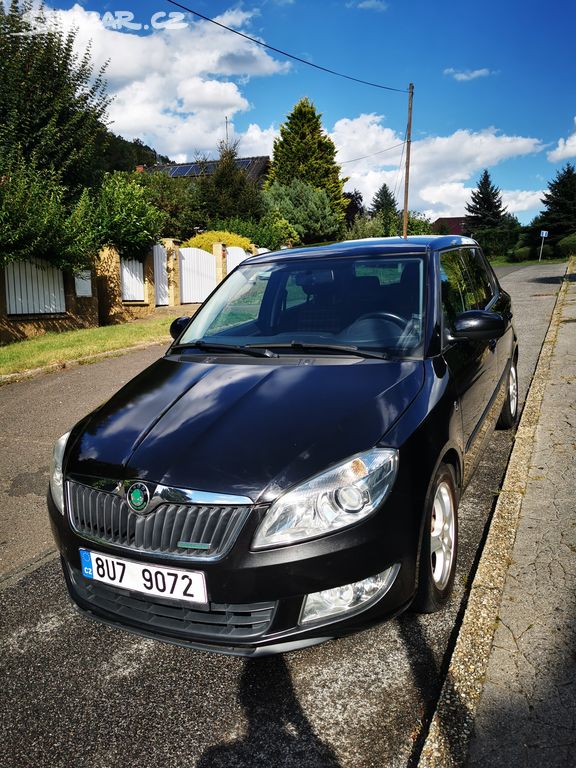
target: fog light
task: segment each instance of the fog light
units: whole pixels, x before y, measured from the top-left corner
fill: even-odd
[[[400,569],[400,565],[396,564],[381,573],[358,582],[306,595],[300,619],[300,624],[305,624],[344,614],[350,614],[366,608],[372,603],[384,596],[394,582]]]

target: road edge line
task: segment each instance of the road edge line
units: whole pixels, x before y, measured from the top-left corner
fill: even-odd
[[[508,463],[505,476],[491,520],[489,530],[470,592],[468,601],[445,679],[416,768],[461,768],[467,759],[469,745],[473,732],[475,716],[482,693],[505,582],[511,559],[522,502],[528,482],[528,475],[541,406],[548,378],[551,358],[556,345],[561,316],[569,284],[567,276],[576,272],[576,260],[568,263],[556,301],[546,336],[542,345]]]

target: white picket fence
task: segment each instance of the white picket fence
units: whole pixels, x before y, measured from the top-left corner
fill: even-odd
[[[8,315],[43,314],[57,314],[66,312],[63,276],[62,271],[39,259],[29,261],[9,263],[5,268],[7,311]]]

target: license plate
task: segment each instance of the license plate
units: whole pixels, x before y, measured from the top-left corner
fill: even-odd
[[[208,600],[204,574],[200,572],[169,568],[112,557],[96,552],[80,549],[82,575],[86,578],[145,594],[187,601],[198,604],[207,604]]]

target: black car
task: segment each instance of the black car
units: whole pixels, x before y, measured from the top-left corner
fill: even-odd
[[[81,611],[101,621],[159,639],[232,654],[252,655],[298,649],[372,624],[412,606],[423,613],[438,610],[450,597],[457,555],[459,499],[498,420],[501,427],[513,427],[517,416],[517,343],[509,295],[503,291],[475,240],[453,236],[372,239],[262,255],[245,260],[212,294],[193,318],[178,318],[171,329],[175,341],[164,356],[56,442],[48,506],[69,592]]]

